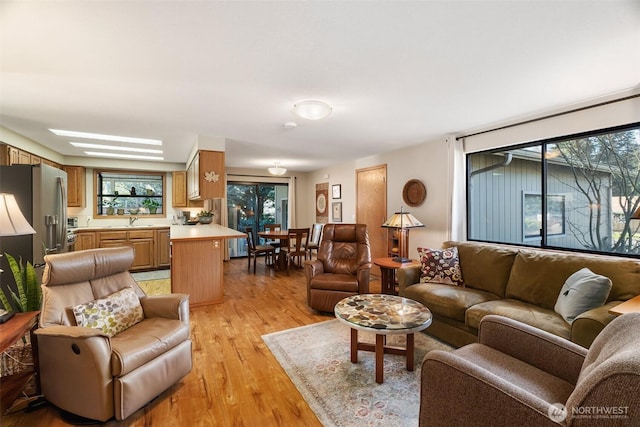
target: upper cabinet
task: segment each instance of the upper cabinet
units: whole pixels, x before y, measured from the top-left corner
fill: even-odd
[[[194,157],[187,170],[187,191],[188,199],[193,200],[199,200],[225,197],[225,161],[224,152],[200,150]]]
[[[63,170],[67,172],[68,201],[68,207],[85,207],[85,168],[80,166],[63,166]]]

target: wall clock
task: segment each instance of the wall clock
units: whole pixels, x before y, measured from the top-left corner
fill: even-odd
[[[410,179],[404,186],[402,194],[404,202],[409,206],[412,207],[420,206],[426,198],[426,188],[422,182],[416,179]]]

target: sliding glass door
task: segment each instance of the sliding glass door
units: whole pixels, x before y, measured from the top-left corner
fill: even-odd
[[[245,227],[252,227],[254,232],[264,230],[264,225],[277,223],[288,229],[288,184],[244,182],[228,182],[227,187],[228,227],[244,232]],[[246,239],[229,239],[229,251],[230,257],[239,257],[247,255]]]

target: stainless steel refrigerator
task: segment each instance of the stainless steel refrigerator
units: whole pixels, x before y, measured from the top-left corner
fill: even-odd
[[[21,257],[24,264],[28,261],[37,267],[44,264],[43,256],[47,254],[59,253],[68,251],[67,237],[67,174],[62,170],[43,164],[41,165],[22,165],[0,166],[0,192],[14,194],[17,202],[25,217],[36,231],[35,235],[12,236],[0,238],[0,253],[7,253],[11,255],[17,260]],[[3,286],[14,281],[5,257],[1,257],[2,278]],[[35,268],[39,275],[43,274],[41,269]]]

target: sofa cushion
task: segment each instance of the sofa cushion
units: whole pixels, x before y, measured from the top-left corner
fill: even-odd
[[[477,329],[482,318],[489,314],[495,314],[500,315],[514,319],[570,340],[571,331],[570,326],[559,314],[554,311],[520,301],[511,299],[503,299],[501,300],[489,301],[477,304],[469,308],[466,312],[466,324]]]
[[[464,285],[457,248],[453,247],[451,248],[439,249],[417,248],[419,255],[419,260],[421,263],[421,271],[420,282],[423,283],[429,282],[446,284],[460,286]]]
[[[189,339],[189,328],[182,320],[161,318],[146,319],[115,336],[111,340],[112,351],[111,358],[111,366],[113,377],[122,376],[155,359],[160,355],[179,345]]]
[[[144,319],[144,313],[137,294],[133,289],[127,287],[104,298],[73,306],[72,309],[78,326],[87,327],[101,330],[107,335],[111,337],[125,330],[138,323]]]
[[[462,275],[465,282],[465,286],[485,291],[504,298],[507,284],[515,257],[518,251],[517,248],[508,247],[490,244],[474,242],[466,242],[448,241],[443,243],[443,247],[448,247],[455,246],[458,250]]]
[[[562,316],[568,323],[572,323],[576,317],[584,312],[603,305],[606,301],[612,286],[611,280],[607,277],[595,274],[592,271],[585,267],[570,276],[566,281],[561,290],[555,305],[554,310]]]
[[[492,294],[482,291],[443,284],[429,283],[420,283],[406,288],[403,296],[420,302],[426,306],[433,314],[442,316],[462,322],[465,322],[465,313],[468,308],[476,304],[497,299],[499,298]]]

